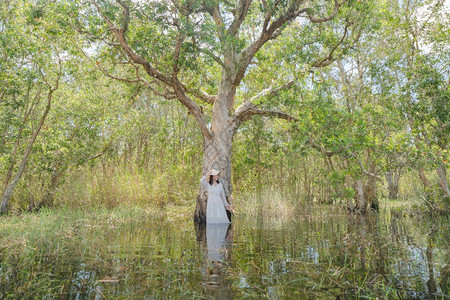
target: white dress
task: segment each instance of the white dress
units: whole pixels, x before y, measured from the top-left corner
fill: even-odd
[[[219,182],[217,185],[210,185],[208,181],[206,180],[206,176],[204,176],[200,179],[201,185],[208,191],[207,210],[206,215],[207,223],[230,223],[229,219],[228,219],[225,207],[230,205],[226,202],[225,192],[222,183]]]

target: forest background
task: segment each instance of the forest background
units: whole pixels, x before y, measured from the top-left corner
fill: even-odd
[[[392,1],[347,1],[341,6],[336,16],[326,22],[290,23],[277,38],[264,45],[254,58],[236,95],[237,102],[255,98],[253,104],[272,114],[256,113],[238,128],[233,140],[231,171],[236,211],[249,213],[259,211],[290,214],[311,203],[335,204],[355,211],[379,206],[379,199],[400,199],[420,204],[417,209],[429,209],[448,213],[450,193],[448,183],[450,122],[449,59],[450,22],[448,2],[442,1]],[[141,76],[142,70],[118,47],[98,13],[82,15],[84,2],[6,0],[0,4],[0,177],[2,184],[2,212],[16,213],[39,210],[42,206],[80,208],[104,207],[113,208],[123,204],[157,207],[181,207],[192,214],[195,207],[203,161],[202,132],[193,115],[164,88]],[[216,92],[221,60],[209,49],[202,49],[204,55],[199,55],[193,42],[183,47],[185,76],[191,79],[188,89],[201,88],[203,93],[192,92],[194,101],[206,115],[213,110],[205,95]],[[129,31],[135,40],[135,47],[154,47],[144,55],[163,66],[174,58],[165,51],[173,48],[178,33],[170,28],[139,27],[139,20],[144,19],[164,24],[163,12],[153,18],[142,11]],[[240,38],[251,40],[258,34],[258,24],[250,13]],[[119,3],[103,1],[107,16],[113,19],[121,9]],[[332,13],[335,7],[312,6],[316,15]],[[173,6],[174,15],[188,2],[161,2],[148,10],[162,3]],[[125,1],[135,8],[142,3]]]

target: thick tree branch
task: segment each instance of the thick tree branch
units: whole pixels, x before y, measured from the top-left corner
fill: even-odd
[[[238,64],[236,73],[233,81],[234,85],[238,85],[244,76],[247,68],[257,51],[268,41],[274,39],[280,35],[282,30],[282,26],[290,22],[303,13],[307,13],[309,19],[313,22],[317,23],[326,22],[334,18],[338,14],[339,9],[346,0],[341,1],[343,2],[335,1],[333,13],[329,16],[322,18],[317,18],[308,14],[310,10],[309,8],[299,8],[306,1],[295,1],[291,2],[290,6],[285,13],[272,22],[270,22],[272,15],[269,9],[265,18],[259,38],[250,45],[243,51],[239,55],[237,60]],[[328,56],[322,60],[316,63],[316,66],[324,66],[329,64],[333,61],[332,56],[337,47],[345,40],[342,38],[338,45],[334,47]],[[279,1],[275,2],[275,7],[276,7]],[[345,31],[344,39],[347,33]]]
[[[122,26],[120,29],[120,30],[123,34],[127,30],[130,19],[130,14],[129,7],[128,3],[124,2],[128,0],[117,0],[118,3],[122,6],[123,10],[123,15]]]
[[[173,86],[176,95],[178,100],[184,105],[188,108],[189,112],[193,115],[197,122],[203,134],[206,138],[210,139],[212,136],[211,132],[206,123],[206,121],[202,111],[199,106],[186,95],[182,86],[178,81],[176,81]]]
[[[254,116],[258,115],[260,116],[273,117],[287,120],[293,122],[298,121],[296,118],[286,113],[272,110],[269,110],[257,109],[255,105],[254,108],[248,109],[244,113],[239,115],[240,116],[235,116],[234,123],[234,128],[236,129],[245,122],[249,120]]]
[[[234,116],[239,119],[242,115],[246,114],[248,110],[254,110],[259,104],[256,103],[257,100],[266,96],[270,96],[273,97],[277,95],[280,91],[287,90],[291,88],[295,82],[296,78],[295,78],[280,86],[276,87],[270,87],[261,91],[252,97],[248,100],[243,102],[242,104],[238,106],[235,112]]]
[[[269,95],[271,96],[275,96],[276,95],[281,91],[290,89],[293,85],[296,79],[293,79],[280,86],[276,87],[270,87],[261,91],[254,96],[247,101],[249,101],[254,103],[256,100]]]
[[[155,68],[142,56],[136,53],[129,45],[125,37],[125,33],[128,27],[128,24],[130,20],[129,13],[129,7],[127,1],[118,0],[119,4],[123,7],[123,19],[121,28],[117,28],[111,20],[106,15],[102,13],[101,9],[95,1],[89,2],[94,6],[95,6],[98,12],[109,26],[109,28],[117,38],[122,48],[132,61],[143,66],[144,69],[148,75],[173,88],[177,99],[185,106],[189,109],[189,113],[193,115],[204,136],[209,138],[211,137],[211,133],[207,125],[202,111],[198,105],[184,93],[185,88],[177,79],[178,68],[176,64],[182,39],[178,38],[174,58],[175,58],[173,71],[170,77],[165,75]]]
[[[294,79],[280,86],[276,87],[272,87],[263,90],[248,100],[242,103],[236,110],[233,116],[233,121],[236,125],[237,129],[241,124],[255,115],[259,115],[272,117],[276,117],[284,119],[291,121],[296,121],[296,119],[288,114],[281,112],[276,111],[259,109],[258,106],[261,105],[256,103],[256,100],[269,95],[273,97],[277,95],[280,91],[285,90],[291,88],[295,81]]]
[[[94,63],[87,53],[81,49],[78,49],[83,53],[86,58],[92,62],[92,64],[106,76],[112,79],[123,82],[135,84],[138,83],[142,83],[152,91],[156,95],[164,98],[170,100],[177,98],[173,91],[169,91],[167,88],[156,82],[150,82],[146,80],[139,75],[139,67],[130,62],[135,68],[135,78],[124,78],[116,76],[111,74],[106,70],[102,68],[98,64]],[[182,83],[179,84],[183,89],[186,92],[209,104],[213,104],[217,97],[216,95],[211,95],[198,89],[188,88]],[[160,92],[153,86],[155,83],[165,90],[165,92]]]
[[[299,5],[304,2],[302,1],[297,2],[295,0],[288,9],[287,12],[274,21],[269,25],[271,14],[267,15],[259,38],[250,45],[243,51],[238,55],[237,60],[238,66],[233,82],[233,84],[237,86],[240,82],[244,76],[247,68],[254,56],[257,52],[267,41],[271,40],[275,32],[288,22],[294,19],[302,13],[306,12],[307,8],[299,9]]]
[[[103,38],[99,36],[97,36],[88,31],[83,29],[80,27],[75,27],[75,29],[78,33],[89,36],[91,38],[95,40],[98,40],[110,46],[116,46],[114,47],[120,46],[120,44],[109,41],[105,38]]]
[[[268,25],[272,16],[272,9],[268,7],[266,1],[264,0],[262,2],[264,8],[267,12],[265,16],[265,18],[263,23],[262,30],[263,32],[267,30]],[[273,9],[276,9],[280,1],[278,0],[273,4]]]
[[[221,16],[219,5],[214,5],[214,6],[206,8],[210,15],[212,16],[218,30],[217,30],[219,37],[219,38],[222,42],[224,39],[224,27],[225,25],[223,21],[222,14]]]
[[[165,75],[158,70],[152,67],[150,63],[143,57],[135,52],[133,50],[129,45],[126,40],[124,33],[128,26],[129,17],[124,17],[123,20],[122,28],[118,29],[108,17],[102,13],[101,9],[95,1],[91,1],[91,4],[95,6],[98,12],[102,17],[108,25],[110,30],[112,31],[118,40],[122,48],[131,59],[135,62],[143,66],[145,70],[150,76],[155,78],[169,85],[173,84],[172,83],[171,78]],[[129,13],[129,10],[124,10],[125,13]]]
[[[370,172],[365,169],[363,163],[358,159],[354,153],[351,153],[350,156],[356,160],[360,166],[360,167],[364,174],[375,178],[381,181],[382,181],[382,178],[375,174]]]
[[[181,50],[182,43],[183,43],[186,37],[186,34],[183,34],[179,33],[176,43],[174,52],[173,63],[172,75],[172,79],[178,81],[177,76],[178,76],[179,68],[179,64],[178,66],[179,60],[179,58]]]
[[[156,91],[150,82],[140,77],[139,72],[139,67],[135,65],[131,62],[127,62],[130,64],[134,66],[135,68],[135,78],[124,78],[113,75],[103,68],[97,63],[95,63],[89,55],[82,49],[78,47],[79,51],[81,51],[88,60],[92,62],[92,65],[99,70],[106,76],[112,79],[123,82],[128,83],[136,84],[137,83],[142,83],[147,87],[151,89],[156,95],[163,97],[167,99],[173,99],[177,98],[173,95],[173,92],[171,96],[166,90],[166,94]]]
[[[186,37],[186,34],[179,33],[176,43],[174,52],[173,61],[172,79],[174,91],[179,101],[187,107],[189,111],[198,121],[197,121],[204,136],[210,138],[212,134],[206,124],[202,111],[198,105],[187,96],[185,92],[186,88],[178,79],[179,66],[178,63],[179,58],[182,44]]]
[[[206,103],[213,104],[217,99],[217,95],[211,95],[199,89],[188,88],[183,84],[182,86],[184,91],[196,97]]]
[[[270,117],[274,117],[284,119],[290,121],[298,121],[296,118],[286,113],[277,111],[270,110],[254,109],[247,112],[244,117],[244,121],[249,119],[253,116],[257,115]]]

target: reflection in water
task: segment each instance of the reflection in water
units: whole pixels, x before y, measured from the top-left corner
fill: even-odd
[[[231,224],[196,224],[196,232],[197,238],[204,260],[202,271],[202,284],[206,289],[206,294],[212,296],[217,299],[232,299],[231,283],[227,281],[229,263],[231,258],[231,248],[233,240],[233,228]]]
[[[226,246],[229,244],[227,238],[227,232],[231,225],[229,224],[207,224],[206,229],[207,254],[208,260],[215,261],[222,261],[226,259],[228,254]]]
[[[58,254],[56,250],[49,251],[50,255],[39,260],[27,259],[32,256],[18,252],[8,258],[2,255],[0,247],[0,298],[68,298],[173,299],[211,298],[220,299],[257,299],[261,298],[282,299],[355,299],[359,298],[418,299],[447,299],[450,273],[449,230],[448,218],[434,219],[423,222],[387,212],[366,216],[336,213],[334,208],[328,213],[317,211],[300,220],[290,220],[258,218],[235,218],[234,225],[224,224],[198,225],[182,222],[136,222],[120,228],[102,227],[100,236],[98,231],[64,240],[70,247],[64,248],[65,256]],[[87,248],[83,240],[91,242]]]

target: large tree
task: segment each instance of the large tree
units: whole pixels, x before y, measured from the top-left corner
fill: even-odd
[[[315,68],[328,65],[350,48],[351,41],[357,40],[368,8],[364,1],[308,1],[304,0],[282,1],[263,0],[259,1],[243,0],[221,1],[212,0],[168,1],[91,0],[77,2],[73,7],[75,26],[89,41],[84,48],[89,56],[98,55],[96,66],[110,77],[127,82],[144,84],[159,96],[181,102],[195,120],[203,135],[203,173],[212,168],[219,169],[224,180],[227,197],[231,196],[231,150],[233,137],[242,123],[257,115],[275,117],[293,120],[291,115],[281,110],[282,105],[274,100],[275,96],[294,87],[297,79]],[[206,196],[201,190],[197,199],[195,221],[204,222],[206,218]]]

